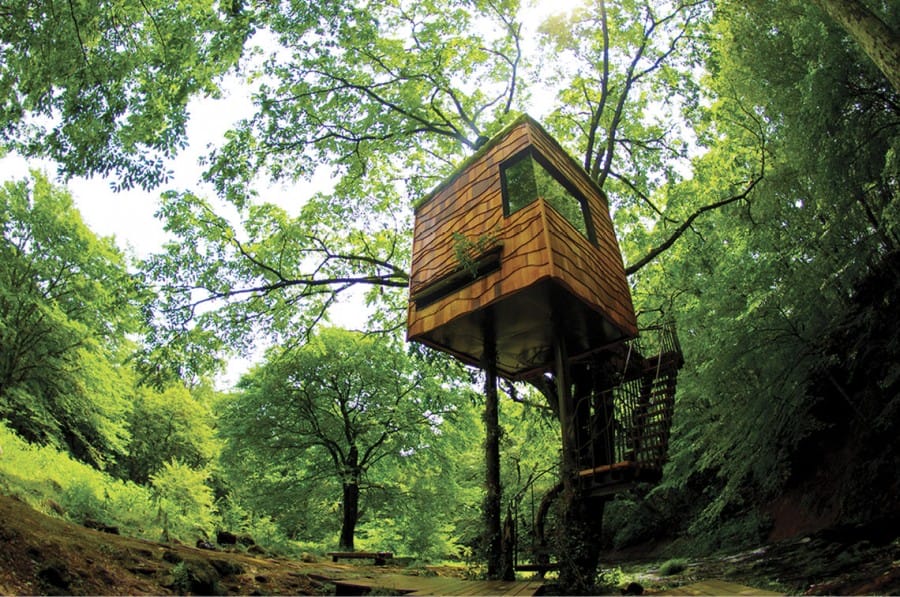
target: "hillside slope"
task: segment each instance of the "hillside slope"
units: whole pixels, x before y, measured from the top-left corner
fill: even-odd
[[[93,594],[97,595],[178,594],[309,594],[318,591],[317,583],[307,575],[315,570],[310,565],[288,560],[255,557],[240,553],[204,550],[189,546],[158,543],[92,530],[41,514],[15,498],[0,495],[0,594]]]

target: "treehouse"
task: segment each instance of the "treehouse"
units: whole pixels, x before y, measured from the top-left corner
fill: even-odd
[[[571,359],[586,355],[637,336],[636,318],[605,195],[574,160],[535,121],[524,115],[487,143],[448,179],[416,205],[408,319],[408,338],[449,353],[469,364],[481,366],[487,340],[492,340],[498,374],[511,379],[521,379],[552,368],[559,348]]]
[[[407,339],[423,343],[485,370],[486,419],[497,414],[496,376],[529,380],[541,387],[560,422],[562,443],[561,482],[543,498],[532,527],[534,564],[514,565],[520,570],[546,571],[556,566],[547,560],[543,523],[551,502],[565,487],[580,500],[603,499],[638,482],[658,482],[665,461],[672,420],[677,372],[684,361],[672,326],[660,326],[655,333],[638,335],[636,318],[620,252],[604,194],[584,170],[533,120],[524,115],[488,142],[416,206],[408,310]],[[499,460],[499,444],[486,444],[486,458]]]

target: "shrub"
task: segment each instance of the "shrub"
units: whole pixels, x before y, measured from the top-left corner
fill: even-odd
[[[672,576],[681,573],[688,567],[688,563],[685,559],[675,558],[666,561],[659,567],[659,576]]]
[[[61,493],[59,500],[69,519],[77,523],[81,524],[90,519],[97,521],[107,521],[108,513],[104,503],[98,496],[97,492],[90,481],[78,479],[72,482],[70,486]]]
[[[197,470],[177,461],[170,461],[156,474],[151,479],[158,510],[158,516],[163,528],[163,534],[165,538],[177,537],[183,540],[191,541],[199,536],[208,537],[215,526],[213,511],[213,492],[206,483],[207,475],[206,470]]]

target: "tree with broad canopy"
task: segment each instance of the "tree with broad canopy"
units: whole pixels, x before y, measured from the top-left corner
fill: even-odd
[[[282,469],[300,469],[307,474],[298,478],[295,489],[299,493],[320,483],[339,483],[342,519],[339,542],[341,549],[353,550],[355,530],[361,514],[370,474],[386,461],[409,459],[436,439],[444,417],[454,413],[454,393],[429,363],[406,353],[403,346],[385,337],[323,327],[306,344],[289,349],[275,348],[268,351],[265,361],[240,380],[238,392],[222,406],[221,433],[227,441],[226,456],[230,461],[266,462],[264,474]]]

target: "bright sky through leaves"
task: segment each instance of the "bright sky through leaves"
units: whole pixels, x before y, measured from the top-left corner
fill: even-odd
[[[66,182],[85,221],[94,232],[102,236],[114,236],[121,247],[129,247],[142,257],[158,249],[165,240],[161,222],[154,217],[159,193],[133,189],[116,193],[110,187],[110,181],[97,177],[89,178],[76,177]],[[226,91],[221,99],[198,98],[191,101],[188,126],[189,146],[167,165],[173,172],[172,180],[161,189],[191,190],[211,197],[214,193],[201,182],[203,168],[197,163],[208,151],[208,146],[221,143],[224,133],[239,119],[252,114],[253,108],[249,95],[251,89],[233,74],[223,87]],[[299,203],[316,191],[326,188],[330,182],[324,171],[308,183],[300,183],[290,187],[279,185],[257,188],[263,201],[277,204],[289,211],[294,211]],[[526,28],[533,32],[542,20],[553,14],[568,13],[583,4],[583,0],[537,0],[524,3],[523,15]],[[57,166],[50,160],[25,159],[13,154],[0,158],[0,181],[26,177],[29,169],[39,169],[53,176]],[[550,110],[554,97],[552,93],[534,93],[531,114],[537,117]],[[260,41],[261,35],[257,35],[257,43],[265,45],[265,40]]]

